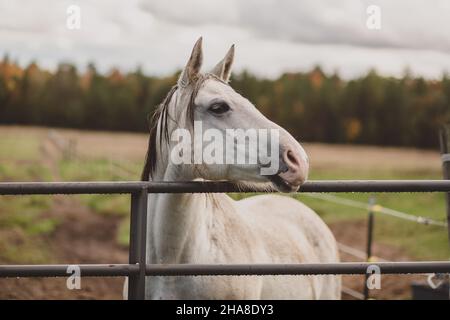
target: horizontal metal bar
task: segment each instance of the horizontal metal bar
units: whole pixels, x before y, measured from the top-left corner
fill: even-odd
[[[140,191],[146,186],[146,182],[125,182],[119,181],[121,182],[6,182],[0,183],[0,194],[5,195],[46,194],[126,194],[135,193]]]
[[[154,264],[146,266],[146,275],[151,276],[173,276],[240,275],[311,275],[334,274],[366,274],[369,266],[379,266],[382,274],[438,273],[450,273],[450,262],[444,261],[434,261],[432,262],[391,262],[369,263],[356,263],[348,262],[344,263],[302,264],[245,264],[223,265],[182,264],[162,265]]]
[[[69,277],[73,272],[68,272],[71,265],[0,265],[0,278],[3,277]],[[76,266],[80,267],[80,276],[93,277],[102,276],[106,277],[127,276],[133,274],[137,274],[139,271],[139,265],[119,264],[81,264]]]
[[[0,183],[0,195],[63,194],[112,194],[135,193],[147,188],[149,193],[208,193],[241,192],[245,193],[252,192],[266,192],[262,190],[260,191],[251,188],[239,187],[231,182],[218,182],[210,181],[202,182],[198,181],[180,182],[143,182],[122,181],[118,182],[4,182]],[[336,180],[334,181],[324,180],[318,181],[308,181],[301,188],[299,192],[450,192],[450,180]]]
[[[312,275],[335,274],[366,274],[369,266],[379,266],[382,274],[401,274],[444,273],[450,273],[450,262],[444,261],[432,261],[428,262],[395,262],[361,263],[348,262],[342,263],[335,263],[291,264],[172,264],[146,264],[146,276],[201,276],[228,275],[232,276],[245,275]],[[68,277],[71,273],[67,272],[69,265],[2,265],[0,268],[0,277]],[[124,264],[98,264],[94,265],[80,264],[81,276],[87,277],[106,276],[110,277],[123,276],[127,276],[139,273],[139,268],[138,264],[134,265]]]

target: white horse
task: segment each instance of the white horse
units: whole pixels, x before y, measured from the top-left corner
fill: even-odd
[[[178,81],[159,108],[153,120],[143,180],[162,181],[219,180],[232,181],[239,185],[251,185],[256,191],[270,188],[285,192],[295,192],[308,176],[308,158],[300,144],[286,131],[266,118],[246,99],[237,93],[228,85],[234,54],[234,45],[210,73],[200,74],[202,62],[202,38],[195,45],[190,58]],[[339,261],[337,244],[331,232],[321,219],[309,208],[297,200],[279,195],[260,195],[236,201],[225,194],[150,194],[148,199],[147,264],[225,264],[284,263],[330,263]],[[146,299],[339,299],[341,294],[341,276],[284,276],[208,276],[146,277]],[[194,121],[201,121],[204,130],[214,128],[224,132],[226,128],[255,129],[276,129],[279,133],[279,166],[273,175],[261,175],[262,164],[175,164],[171,159],[176,143],[170,138],[175,129],[183,128],[192,133]],[[236,154],[248,152],[234,144]]]

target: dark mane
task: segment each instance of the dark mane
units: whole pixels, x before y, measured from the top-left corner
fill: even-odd
[[[149,119],[149,134],[148,147],[144,167],[141,176],[141,181],[148,181],[152,175],[156,168],[157,154],[156,146],[156,142],[158,126],[159,119],[161,118],[160,132],[160,144],[164,134],[168,140],[169,133],[167,127],[168,115],[167,117],[168,109],[168,105],[170,102],[173,95],[177,89],[176,85],[171,88],[171,89],[163,101],[156,109],[153,114]]]
[[[159,129],[160,147],[164,136],[169,142],[168,121],[170,117],[168,113],[168,107],[173,95],[178,88],[178,85],[174,85],[171,89],[161,104],[157,108],[149,120],[149,130],[150,130],[145,163],[141,176],[141,181],[148,181],[149,177],[152,177],[156,169],[157,157],[156,141],[158,134],[158,125],[160,118],[161,120]],[[189,122],[193,123],[194,109],[195,105],[194,101],[204,81],[212,78],[226,84],[224,81],[212,74],[206,74],[204,75],[200,75],[195,83],[194,83],[191,95],[190,95],[187,113]],[[175,123],[176,119],[171,118]]]

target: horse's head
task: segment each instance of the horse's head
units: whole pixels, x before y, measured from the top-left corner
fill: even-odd
[[[226,180],[255,185],[268,184],[283,192],[296,191],[307,178],[308,172],[308,158],[302,146],[285,130],[262,115],[252,103],[232,89],[228,84],[234,55],[234,45],[210,73],[200,73],[203,58],[202,49],[202,39],[200,38],[195,45],[186,67],[182,72],[176,85],[171,91],[157,113],[150,141],[149,151],[144,179],[159,165],[174,166],[178,174],[187,179],[202,178],[208,180]],[[152,159],[152,153],[157,154],[166,159]],[[160,174],[161,179],[171,178]]]

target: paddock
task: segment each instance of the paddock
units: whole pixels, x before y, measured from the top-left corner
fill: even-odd
[[[433,273],[450,274],[450,262],[444,261],[386,262],[368,262],[325,264],[244,264],[222,265],[164,265],[146,264],[146,234],[147,200],[149,193],[212,193],[235,192],[248,193],[253,191],[237,187],[227,182],[66,182],[2,182],[0,186],[0,195],[7,196],[45,195],[56,194],[131,194],[129,260],[129,264],[80,264],[81,277],[129,277],[128,298],[135,300],[145,299],[145,276],[208,276],[231,275],[235,276],[246,275],[310,275],[333,274],[367,274],[369,266],[377,266],[382,274],[428,274]],[[342,180],[322,181],[310,181],[304,184],[299,192],[307,193],[380,192],[450,192],[450,181],[446,180]],[[71,274],[67,272],[70,265],[0,265],[0,277],[67,277]]]

